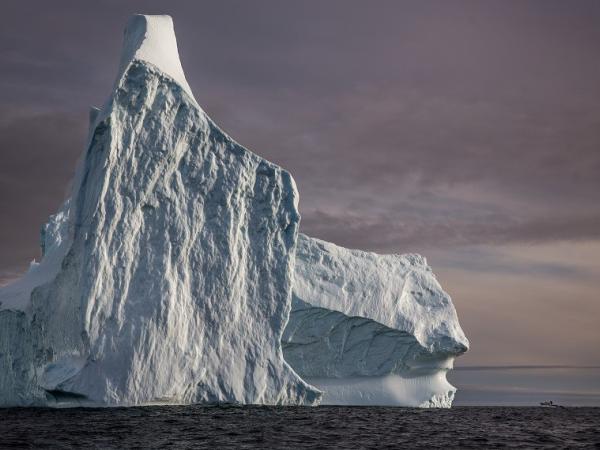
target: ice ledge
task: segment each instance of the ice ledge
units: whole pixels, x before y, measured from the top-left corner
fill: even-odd
[[[193,100],[197,104],[190,87],[185,77],[179,56],[172,18],[167,15],[146,15],[136,14],[129,19],[125,31],[123,48],[120,61],[117,82],[121,79],[129,66],[135,59],[147,62],[153,65],[176,81]]]

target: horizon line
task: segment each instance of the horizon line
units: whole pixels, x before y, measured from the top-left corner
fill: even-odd
[[[473,365],[471,366],[458,366],[454,367],[454,370],[462,370],[466,371],[473,370],[512,370],[535,369],[600,369],[600,365]]]

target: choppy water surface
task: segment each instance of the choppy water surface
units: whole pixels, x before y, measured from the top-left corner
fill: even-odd
[[[136,446],[146,448],[178,447],[209,448],[397,448],[403,446],[408,448],[539,447],[577,447],[600,448],[600,408],[472,407],[456,407],[450,410],[429,410],[371,407],[229,407],[162,406],[156,407],[105,409],[0,409],[0,447],[14,446],[63,448],[72,447],[119,448]]]

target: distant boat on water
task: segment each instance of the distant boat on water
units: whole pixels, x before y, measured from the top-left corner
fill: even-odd
[[[544,407],[550,407],[563,408],[564,406],[553,403],[553,401],[551,400],[549,401],[545,401],[540,403],[541,406]]]

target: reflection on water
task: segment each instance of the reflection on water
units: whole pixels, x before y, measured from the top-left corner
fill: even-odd
[[[458,391],[456,395],[454,405],[509,405],[514,406],[537,405],[541,402],[551,400],[555,403],[567,406],[600,406],[600,367],[577,368],[569,367],[520,367],[458,367],[447,375],[450,383],[457,387]]]

